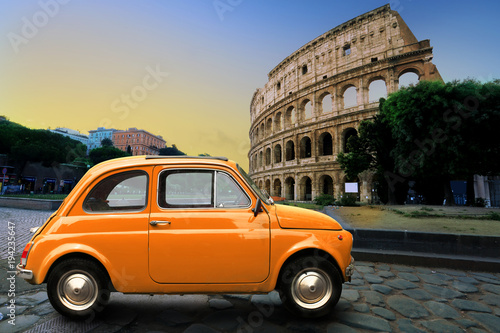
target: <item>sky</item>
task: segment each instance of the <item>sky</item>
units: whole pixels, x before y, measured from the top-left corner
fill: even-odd
[[[350,1],[340,0],[49,0],[30,1],[0,0],[0,115],[30,128],[69,127],[85,134],[98,127],[124,129],[135,127],[163,137],[169,146],[173,144],[189,155],[208,153],[214,156],[225,156],[248,168],[250,104],[253,93],[267,82],[267,74],[285,58],[311,40],[331,29],[359,15],[389,3],[392,9],[398,11],[418,40],[430,39],[434,57],[433,61],[445,81],[475,78],[485,82],[500,77],[500,35],[498,31],[499,1],[395,0],[391,1],[367,0]]]

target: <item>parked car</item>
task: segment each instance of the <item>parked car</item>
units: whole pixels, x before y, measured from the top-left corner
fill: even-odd
[[[306,317],[317,317],[330,313],[340,298],[343,283],[350,280],[353,270],[353,260],[351,254],[353,239],[335,220],[319,212],[276,204],[258,188],[238,164],[223,158],[137,156],[116,159],[101,163],[89,170],[65,200],[59,209],[39,228],[24,249],[17,273],[31,284],[47,283],[48,298],[55,309],[62,314],[74,318],[86,318],[102,310],[110,298],[110,292],[158,294],[217,293],[239,293],[256,294],[279,290],[284,304],[293,313]]]

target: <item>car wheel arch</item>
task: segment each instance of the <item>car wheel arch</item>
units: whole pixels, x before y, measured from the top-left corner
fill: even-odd
[[[105,266],[97,259],[91,255],[86,253],[80,252],[70,252],[72,253],[67,253],[63,255],[54,261],[50,267],[45,277],[43,283],[47,283],[48,278],[56,266],[63,262],[67,260],[74,259],[78,259],[87,260],[92,262],[96,264],[102,271],[106,277],[108,284],[109,282],[109,287],[111,291],[116,291],[113,285],[112,281],[108,272]]]
[[[279,271],[278,277],[276,282],[275,289],[279,290],[280,286],[283,281],[283,275],[285,267],[290,263],[296,261],[301,258],[306,257],[317,257],[323,259],[325,259],[331,263],[339,271],[341,278],[343,275],[339,265],[334,257],[329,253],[323,250],[316,248],[305,248],[307,249],[302,249],[290,255],[282,264]]]

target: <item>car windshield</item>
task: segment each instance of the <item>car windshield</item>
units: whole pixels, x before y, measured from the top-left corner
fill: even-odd
[[[271,204],[270,197],[268,193],[264,190],[259,189],[259,188],[242,168],[237,164],[237,166],[238,170],[257,195],[259,196],[261,200],[267,204]]]

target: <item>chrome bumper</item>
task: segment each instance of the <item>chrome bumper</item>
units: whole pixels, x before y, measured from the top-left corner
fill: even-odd
[[[33,279],[33,273],[31,270],[27,270],[21,267],[21,263],[16,266],[16,275],[26,280],[30,280]]]
[[[351,257],[351,261],[347,268],[346,267],[346,272],[345,274],[349,283],[351,280],[351,278],[354,273],[354,263],[355,261],[353,257]]]

